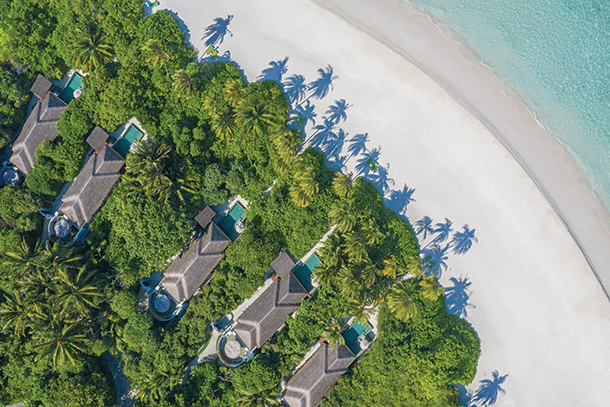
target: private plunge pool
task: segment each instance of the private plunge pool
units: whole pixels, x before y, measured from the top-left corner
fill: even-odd
[[[130,124],[126,131],[122,134],[120,138],[112,145],[112,148],[123,157],[125,158],[134,143],[142,138],[144,134],[137,127],[132,124]]]
[[[64,89],[60,92],[61,93],[57,96],[67,104],[71,101],[80,96],[82,92],[82,78],[79,74],[75,73],[70,77]]]

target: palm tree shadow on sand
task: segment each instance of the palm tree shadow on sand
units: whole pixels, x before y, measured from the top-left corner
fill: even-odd
[[[264,69],[257,79],[257,80],[262,81],[269,80],[277,82],[282,84],[282,79],[283,75],[287,72],[288,68],[287,67],[288,57],[285,57],[283,60],[271,61],[268,68]]]
[[[467,319],[467,308],[476,306],[469,303],[469,298],[471,293],[469,288],[472,284],[467,278],[457,277],[459,278],[451,277],[450,280],[453,285],[445,287],[445,304],[448,312],[464,319]]]
[[[211,45],[216,46],[223,42],[225,35],[228,34],[232,35],[231,31],[228,30],[228,26],[233,18],[233,15],[227,15],[229,16],[225,19],[219,17],[214,19],[214,23],[206,27],[202,40],[206,39],[205,40],[205,46],[208,47]]]
[[[467,389],[461,385],[455,385],[459,392],[462,405],[465,407],[488,407],[494,405],[498,400],[499,395],[506,393],[501,385],[506,381],[508,374],[501,377],[497,370],[492,372],[491,379],[484,379],[480,381],[479,388],[473,391]]]
[[[406,219],[407,208],[410,203],[415,202],[415,200],[412,196],[415,191],[415,188],[409,188],[405,183],[402,189],[396,190],[390,190],[384,198],[387,207],[394,212],[400,216],[404,219]]]
[[[334,71],[331,65],[329,65],[325,68],[318,69],[319,78],[311,82],[308,86],[308,90],[312,92],[309,97],[314,97],[318,99],[324,98],[328,93],[334,89],[333,81],[339,77],[333,75]]]

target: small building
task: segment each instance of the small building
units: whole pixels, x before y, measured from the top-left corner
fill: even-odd
[[[292,273],[288,273],[283,278],[275,280],[244,312],[239,318],[233,330],[250,350],[253,350],[260,347],[271,338],[272,335],[282,327],[286,320],[287,316],[295,312],[298,308],[301,302],[308,294],[301,284]]]
[[[121,156],[108,145],[97,143],[103,138],[103,134],[107,134],[102,128],[96,127],[91,135],[96,134],[95,141],[91,143],[92,147],[102,145],[99,151],[93,153],[66,192],[61,201],[60,211],[79,227],[90,222],[95,214],[101,207],[120,178],[122,169],[125,161]]]
[[[273,261],[271,264],[271,267],[275,274],[278,278],[282,278],[288,273],[293,270],[296,264],[295,260],[287,249],[282,249],[277,257]]]
[[[36,79],[30,90],[39,100],[42,100],[52,88],[52,82],[39,73]]]
[[[174,259],[164,274],[164,278],[160,285],[172,298],[177,305],[189,300],[202,285],[208,281],[213,271],[224,258],[224,251],[228,246],[231,241],[214,222],[210,222],[205,231],[191,242],[188,249],[178,257]]]
[[[65,102],[58,98],[55,94],[50,91],[51,87],[51,82],[40,74],[30,90],[39,100],[26,120],[20,133],[13,145],[12,150],[12,154],[9,160],[21,173],[27,175],[34,165],[36,156],[35,155],[36,149],[42,142],[47,140],[52,141],[58,136],[56,124],[60,119],[67,106]]]
[[[290,407],[315,407],[319,406],[332,388],[343,374],[347,372],[349,367],[357,357],[344,345],[336,345],[331,348],[327,343],[323,343],[307,361],[288,381],[286,385],[286,391],[283,397],[284,402]]]
[[[196,215],[195,220],[201,227],[205,229],[212,221],[217,214],[216,211],[209,206],[207,206]]]

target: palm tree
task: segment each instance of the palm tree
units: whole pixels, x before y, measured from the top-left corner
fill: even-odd
[[[387,276],[392,279],[396,279],[396,277],[401,275],[405,270],[399,266],[396,259],[394,255],[391,255],[390,259],[384,259],[383,262],[385,265],[382,271],[383,275]]]
[[[113,52],[112,48],[107,42],[105,37],[99,31],[93,34],[89,33],[84,33],[81,29],[76,29],[78,39],[73,45],[74,51],[76,55],[75,63],[75,67],[86,72],[90,72],[111,60]]]
[[[345,344],[345,339],[341,333],[348,327],[344,319],[340,318],[333,317],[329,325],[324,330],[322,337],[328,344],[329,347],[332,348],[336,345],[340,346]]]
[[[354,299],[350,299],[346,307],[347,312],[354,317],[355,322],[359,323],[363,325],[367,323],[374,310],[374,308],[361,303]]]
[[[39,240],[33,247],[29,246],[23,238],[17,252],[7,252],[8,259],[3,264],[11,268],[17,275],[19,277],[26,275],[35,270],[38,264],[38,258],[41,248]]]
[[[281,405],[277,399],[279,392],[274,388],[262,390],[257,393],[251,393],[241,389],[237,388],[240,396],[236,399],[241,407],[261,407],[276,406]]]
[[[411,284],[408,282],[404,282],[395,284],[392,290],[387,294],[387,305],[391,312],[400,320],[405,321],[416,316],[417,314],[417,308],[413,298],[413,290]]]
[[[235,138],[235,125],[233,112],[229,110],[225,110],[221,113],[215,113],[211,115],[210,125],[212,129],[220,140],[227,141]]]
[[[366,241],[370,245],[380,244],[385,239],[386,235],[382,232],[380,230],[377,223],[374,219],[368,219],[367,224],[363,225],[362,230],[364,234]]]
[[[158,201],[162,201],[167,202],[171,194],[172,188],[174,184],[165,172],[165,162],[169,155],[171,148],[163,144],[159,144],[153,139],[138,141],[135,151],[128,156],[128,168],[122,182],[125,192],[129,195],[137,195],[143,193],[147,196],[152,197],[156,197]]]
[[[167,68],[166,63],[169,59],[169,55],[164,50],[162,45],[159,40],[155,39],[148,39],[144,45],[141,49],[148,56],[146,62],[150,64],[155,68],[162,65],[165,67],[166,73],[169,78],[169,73]]]
[[[59,276],[60,286],[56,298],[61,305],[64,312],[68,312],[74,310],[84,316],[87,311],[87,307],[97,308],[96,302],[96,298],[102,296],[96,285],[92,283],[94,276],[94,271],[86,272],[86,267],[81,267],[76,274],[71,273],[63,270],[59,270]]]
[[[305,190],[301,187],[300,183],[296,182],[290,186],[289,193],[292,200],[297,206],[305,208],[308,207],[312,200],[312,196]]]
[[[165,373],[157,370],[142,383],[143,384],[138,385],[136,395],[137,398],[148,403],[154,403],[160,400],[165,391],[168,386],[168,375]]]
[[[276,124],[276,118],[271,114],[267,105],[261,102],[255,104],[243,103],[238,106],[236,110],[236,116],[238,124],[248,133],[251,135],[260,137],[264,133],[268,126]]]
[[[340,201],[336,201],[331,205],[331,209],[329,212],[329,216],[332,222],[337,225],[337,229],[342,233],[347,233],[351,232],[356,225],[357,219],[347,202]]]
[[[157,170],[159,167],[164,168],[164,162],[169,156],[171,148],[164,144],[158,142],[152,138],[148,138],[150,139],[138,141],[135,150],[128,155],[128,172],[142,173],[152,169]]]
[[[368,258],[368,254],[366,245],[363,237],[359,234],[355,234],[350,232],[350,233],[345,234],[345,242],[344,247],[345,251],[349,258],[353,263],[359,263],[363,262]]]
[[[52,318],[46,326],[35,331],[34,337],[38,343],[34,346],[40,349],[37,359],[50,358],[52,359],[53,366],[64,366],[68,361],[75,365],[75,358],[79,353],[83,353],[87,340],[86,336],[82,332],[83,326],[77,323],[66,323]]]
[[[39,263],[42,268],[49,270],[64,270],[71,267],[75,267],[77,263],[82,260],[82,256],[74,254],[74,246],[64,246],[59,240],[54,243],[46,240],[44,249],[41,252],[39,258]]]
[[[444,288],[438,284],[437,278],[433,276],[424,276],[419,280],[419,285],[422,291],[422,296],[429,299],[433,301],[437,300],[439,297],[444,295]]]
[[[13,326],[15,334],[19,337],[25,335],[25,332],[29,326],[33,318],[32,311],[24,303],[18,290],[11,294],[6,292],[4,293],[5,301],[0,306],[0,320],[2,331],[6,330],[9,326]]]
[[[315,180],[314,176],[311,171],[309,171],[298,178],[298,182],[300,189],[303,190],[308,197],[312,198],[318,193],[319,189],[319,184]]]
[[[407,272],[416,278],[420,277],[423,273],[423,269],[422,262],[419,257],[420,256],[409,256],[408,262],[407,265]]]
[[[234,79],[226,82],[224,86],[225,97],[227,102],[231,107],[235,108],[240,105],[243,101],[245,90],[242,81],[238,79]]]
[[[193,95],[196,89],[196,85],[197,79],[191,77],[188,72],[184,69],[177,69],[172,76],[174,84],[174,88],[180,97],[189,97]]]
[[[341,198],[349,198],[352,193],[352,179],[353,173],[349,172],[351,173],[345,174],[336,173],[335,177],[333,181],[333,188],[335,193]]]

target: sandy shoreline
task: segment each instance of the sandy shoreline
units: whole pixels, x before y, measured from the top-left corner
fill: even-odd
[[[597,193],[586,178],[584,172],[564,146],[536,117],[532,110],[516,91],[497,76],[465,42],[459,35],[440,21],[411,3],[399,0],[389,0],[374,2],[367,0],[312,0],[367,33],[420,68],[446,90],[459,103],[482,123],[509,151],[529,175],[558,215],[576,242],[603,288],[610,302],[610,213]],[[368,21],[377,21],[376,16],[396,20],[379,26]]]
[[[610,333],[610,303],[593,271],[610,288],[610,216],[568,151],[538,123],[519,98],[454,35],[407,4],[394,0],[268,0],[257,2],[245,0],[162,0],[162,6],[174,11],[186,24],[194,47],[201,50],[216,19],[225,19],[228,29],[218,46],[223,59],[237,61],[250,82],[273,74],[284,83],[291,75],[299,74],[312,82],[321,68],[331,66],[336,77],[333,90],[324,99],[310,99],[316,117],[304,127],[309,137],[319,133],[329,106],[342,99],[348,102],[347,119],[332,128],[336,146],[326,154],[331,163],[343,159],[346,170],[358,172],[366,157],[375,157],[381,165],[376,172],[363,174],[385,190],[388,206],[415,222],[429,215],[435,223],[450,219],[456,231],[466,224],[475,229],[479,240],[465,256],[447,252],[439,256],[446,265],[440,280],[447,290],[450,310],[468,319],[482,339],[482,352],[476,379],[468,390],[478,392],[482,380],[493,379],[492,371],[505,378],[497,406],[604,405],[610,397],[610,351],[606,343]],[[367,134],[367,150],[352,156],[348,149],[358,134]],[[423,246],[431,240],[419,235]]]

